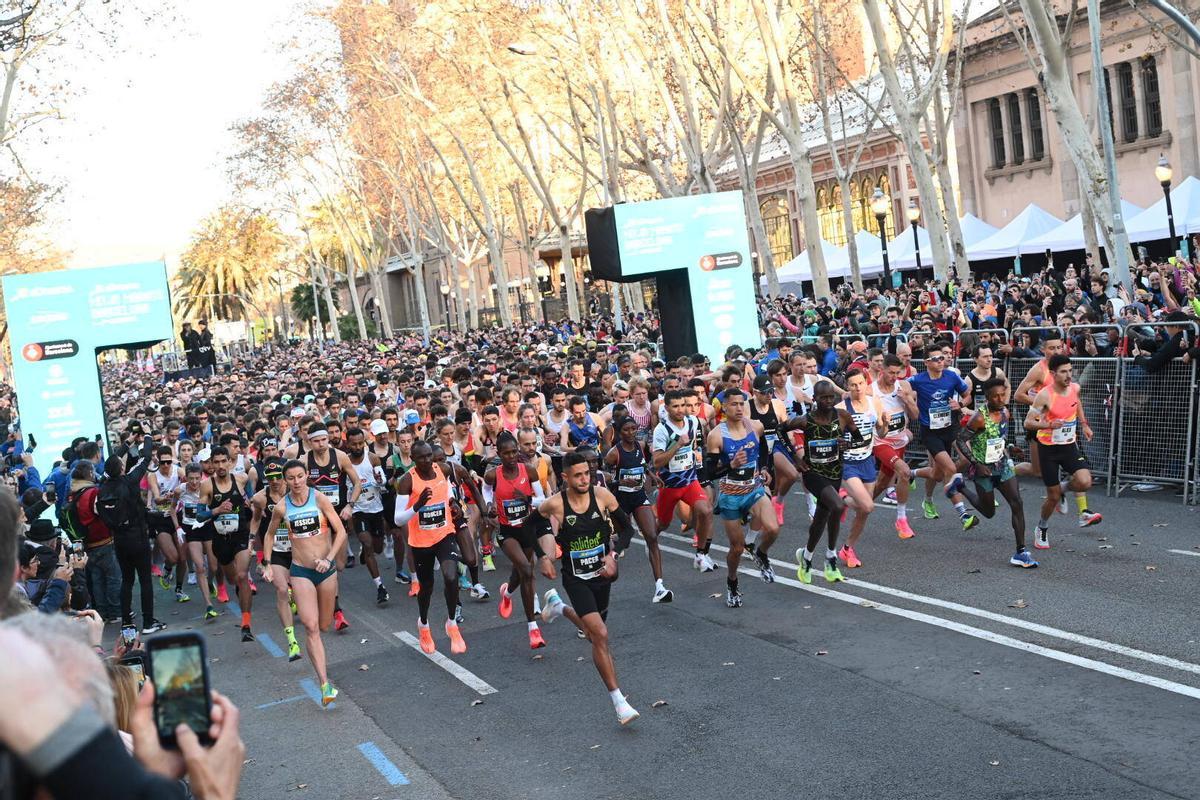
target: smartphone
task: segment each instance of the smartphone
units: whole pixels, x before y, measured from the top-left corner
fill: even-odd
[[[120,634],[122,643],[126,648],[130,648],[134,646],[137,640],[137,629],[134,627],[123,627]]]
[[[196,632],[182,632],[155,636],[146,641],[149,677],[155,686],[154,716],[160,742],[163,747],[178,749],[174,728],[184,723],[195,733],[202,744],[212,744],[208,732],[211,722],[211,688],[204,638]]]
[[[82,541],[76,541],[71,544],[72,553],[77,556],[83,555],[84,551],[84,547]]]
[[[136,652],[127,655],[122,658],[119,663],[130,668],[136,674],[139,690],[146,680],[145,659],[144,653]]]

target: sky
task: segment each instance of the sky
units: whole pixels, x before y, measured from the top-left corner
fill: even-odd
[[[268,86],[289,75],[288,56],[280,50],[305,5],[299,0],[183,0],[173,24],[134,30],[117,50],[90,64],[86,74],[76,77],[81,90],[65,107],[69,119],[55,125],[49,144],[25,151],[27,161],[37,173],[46,173],[64,182],[64,193],[51,233],[58,246],[71,252],[68,267],[87,267],[167,258],[172,267],[202,219],[231,196],[223,162],[233,148],[230,124],[257,113]]]

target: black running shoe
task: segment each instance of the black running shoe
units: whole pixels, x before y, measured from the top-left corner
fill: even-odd
[[[251,628],[248,626],[242,626],[241,631],[241,642],[251,642],[255,641],[255,638],[251,631]]]
[[[387,590],[385,586],[381,584],[377,588],[377,604],[382,605],[388,602],[390,598]]]

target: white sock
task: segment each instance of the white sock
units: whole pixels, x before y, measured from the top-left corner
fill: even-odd
[[[528,624],[528,629],[530,632],[534,631],[538,629],[538,625],[536,621],[530,621]]]
[[[429,626],[427,621],[422,622],[419,618],[418,620],[418,627],[421,629],[428,629]]]
[[[906,505],[898,503],[897,504],[896,515],[898,520],[906,520],[907,516],[907,510]]]
[[[835,550],[827,548],[826,555],[827,559],[833,560],[837,558],[837,554]]]
[[[814,553],[810,550],[806,548],[803,552],[803,558],[807,561],[813,561]]]
[[[614,707],[616,707],[627,700],[619,688],[610,692],[610,697],[613,703]]]
[[[502,597],[508,598],[512,596],[512,592],[507,588],[503,588],[501,591]]]
[[[382,577],[380,576],[376,576],[373,580],[376,587],[378,587],[382,586]]]
[[[1069,489],[1069,480],[1060,481],[1059,485],[1064,497],[1064,499]]]
[[[450,627],[457,628],[458,626],[456,620],[452,617],[448,617],[446,624],[446,627]]]

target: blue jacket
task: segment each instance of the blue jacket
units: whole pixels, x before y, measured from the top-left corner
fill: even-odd
[[[836,350],[833,347],[825,351],[820,369],[819,370],[820,374],[827,377],[831,376],[837,371],[838,361]]]
[[[55,502],[56,510],[60,511],[65,507],[71,484],[71,474],[78,460],[64,469],[62,465],[54,469],[49,478],[50,484],[54,486],[56,491],[56,498]]]

